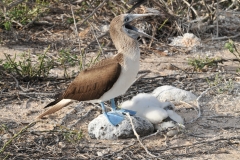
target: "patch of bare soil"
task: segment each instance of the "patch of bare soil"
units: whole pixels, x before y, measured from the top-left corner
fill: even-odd
[[[70,80],[59,79],[37,80],[33,80],[29,82],[25,82],[21,80],[14,80],[14,77],[1,72],[1,79],[0,130],[0,148],[6,146],[0,156],[1,158],[14,159],[153,159],[239,159],[240,152],[239,149],[240,138],[239,134],[240,128],[240,84],[237,80],[235,69],[236,65],[230,62],[220,65],[216,68],[208,68],[206,72],[193,72],[192,67],[187,64],[187,58],[198,56],[202,56],[207,53],[217,56],[227,58],[232,58],[231,54],[221,48],[218,51],[210,48],[208,51],[196,52],[189,54],[176,54],[172,56],[160,56],[156,54],[143,53],[139,75],[140,77],[128,91],[126,94],[117,98],[119,104],[123,101],[128,99],[140,92],[151,92],[157,87],[164,85],[172,85],[192,92],[198,96],[203,95],[199,100],[199,104],[201,109],[201,117],[195,121],[191,121],[197,117],[196,104],[190,104],[182,103],[176,104],[177,112],[185,119],[186,125],[186,130],[173,137],[165,138],[164,133],[159,134],[143,140],[143,143],[155,157],[148,155],[136,139],[114,140],[115,141],[90,139],[88,135],[87,128],[89,122],[101,113],[101,110],[97,104],[75,103],[44,119],[31,126],[26,130],[20,133],[18,137],[14,138],[12,137],[36,119],[35,118],[44,110],[43,107],[52,100],[48,98],[52,98],[56,93],[65,89]],[[4,52],[10,53],[14,51],[4,48]],[[204,94],[202,93],[208,89],[210,84],[214,86]],[[16,88],[16,81],[23,89]],[[13,138],[12,142],[6,145],[6,143]],[[223,42],[214,44],[221,46]]]
[[[193,121],[198,116],[197,103],[189,104],[183,102],[176,104],[177,111],[185,120],[186,129],[176,136],[166,138],[163,133],[144,139],[143,143],[146,147],[155,157],[153,157],[146,152],[135,138],[114,140],[115,141],[90,139],[87,130],[89,122],[102,113],[98,104],[74,103],[43,120],[33,123],[38,115],[44,111],[43,107],[53,100],[54,96],[64,90],[72,80],[63,78],[63,68],[55,68],[50,71],[51,78],[41,79],[33,79],[21,78],[10,73],[6,73],[0,64],[0,159],[88,159],[192,159],[240,159],[240,138],[239,134],[240,128],[240,92],[239,73],[235,72],[239,66],[238,62],[228,61],[213,67],[205,67],[203,72],[194,71],[192,66],[188,65],[188,58],[220,57],[226,59],[236,58],[222,47],[227,41],[206,41],[193,51],[170,46],[159,42],[151,42],[143,38],[141,42],[141,65],[138,79],[125,94],[116,98],[119,104],[139,93],[143,92],[147,93],[151,92],[156,88],[163,85],[171,85],[189,91],[200,97],[198,101],[201,113],[201,117]],[[48,56],[56,57],[57,51],[67,49],[73,54],[80,54],[73,24],[66,23],[68,19],[72,17],[69,2],[63,4],[59,2],[50,7],[50,12],[39,18],[37,22],[22,30],[16,28],[11,31],[0,30],[0,59],[4,58],[4,53],[14,56],[28,51],[33,55],[41,55],[50,44]],[[81,12],[78,23],[82,48],[87,52],[86,57],[96,57],[100,52],[97,40],[104,45],[102,49],[105,54],[101,54],[101,58],[116,52],[105,28],[116,14],[124,13],[119,9],[128,10],[114,1],[113,2],[118,8],[107,4],[97,10],[98,1],[92,1],[95,5],[90,5],[86,10]],[[150,33],[160,40],[167,41],[168,37],[173,37],[186,30],[179,30],[179,25],[175,17],[154,17],[154,18],[145,19],[155,23],[150,23]],[[239,25],[235,25],[239,14],[235,13],[229,18],[223,18],[218,21],[231,20],[220,27],[219,36],[229,35],[237,38],[232,33],[239,31]],[[208,38],[214,33],[215,25],[200,28],[201,32],[196,31],[202,39]],[[89,23],[80,23],[95,10],[93,17],[88,19]],[[81,11],[81,5],[73,6],[75,13]],[[239,39],[234,39],[236,46],[240,49]],[[165,25],[165,19],[169,19],[171,26]],[[197,29],[201,24],[196,21]],[[154,3],[146,3],[151,7]],[[189,10],[184,7],[179,10]],[[174,7],[173,12],[179,12]],[[216,22],[209,21],[210,25]],[[167,55],[163,50],[169,51]],[[77,67],[71,69],[78,71]],[[155,31],[160,26],[161,30]],[[231,15],[229,11],[226,15]],[[194,30],[194,24],[191,29]]]

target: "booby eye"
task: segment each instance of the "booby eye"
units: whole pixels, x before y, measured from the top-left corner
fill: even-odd
[[[124,22],[128,22],[129,21],[129,17],[126,17],[124,20]]]

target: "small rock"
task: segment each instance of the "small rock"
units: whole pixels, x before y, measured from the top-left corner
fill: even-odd
[[[97,152],[98,157],[99,156],[103,156],[103,153],[101,152]]]
[[[121,139],[131,138],[135,137],[134,133],[133,132],[131,124],[128,118],[128,117],[125,116],[125,118],[118,126],[114,126],[109,123],[109,122],[103,114],[100,115],[89,123],[88,128],[88,132],[90,137],[94,139],[108,139],[106,140]],[[145,136],[150,134],[153,133],[154,129],[153,125],[147,120],[138,116],[131,116],[136,132],[141,136]]]
[[[165,134],[169,137],[172,137],[178,134],[178,130],[176,129],[174,129],[169,131]]]
[[[179,101],[190,102],[196,100],[197,98],[194,94],[188,91],[183,90],[172,86],[167,85],[156,88],[152,93],[152,95],[156,97],[160,101],[168,101],[181,102]]]
[[[65,142],[59,142],[58,145],[60,148],[63,148],[67,145],[63,143]]]
[[[155,130],[157,130],[164,131],[168,137],[172,137],[178,134],[178,128],[179,128],[174,121],[170,120],[170,121],[163,122],[158,124],[154,124]]]
[[[163,122],[158,124],[154,124],[155,129],[158,130],[163,131],[169,128],[175,127],[175,125],[173,121],[166,121],[168,122]]]
[[[191,49],[197,46],[200,46],[201,44],[201,40],[193,34],[191,33],[186,33],[182,36],[179,36],[174,38],[170,44],[170,45],[174,46],[185,47]]]

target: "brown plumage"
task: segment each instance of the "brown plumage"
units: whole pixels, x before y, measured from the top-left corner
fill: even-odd
[[[43,108],[45,108],[56,105],[58,103],[63,99],[70,99],[74,100],[83,101],[94,100],[99,98],[106,92],[110,89],[111,89],[113,85],[117,80],[121,72],[121,64],[123,64],[123,55],[120,53],[115,56],[111,58],[107,59],[105,59],[97,63],[90,68],[86,69],[79,73],[79,74],[72,82],[68,87],[63,94],[62,94],[54,101],[50,103],[46,106]],[[40,115],[38,118],[42,118],[46,115],[51,114],[61,109],[66,105],[70,104],[71,102],[65,104],[58,107],[54,107]]]
[[[63,99],[69,99],[81,101],[87,101],[96,99],[100,98],[103,94],[109,90],[117,80],[121,72],[121,68],[122,58],[123,54],[119,54],[114,57],[109,59],[102,60],[90,68],[86,69],[79,73],[79,74],[72,82],[61,96],[53,102],[52,102],[45,107],[46,108],[50,106],[54,105]]]

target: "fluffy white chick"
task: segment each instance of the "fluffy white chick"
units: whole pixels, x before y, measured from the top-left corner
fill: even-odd
[[[174,109],[175,108],[173,104],[169,102],[160,102],[157,98],[150,94],[145,93],[141,93],[135,96],[130,100],[123,102],[121,106],[122,109],[127,109],[132,110],[137,112],[136,115],[140,116],[147,119],[152,123],[154,124],[158,124],[168,117],[177,122],[183,124],[183,119],[176,113],[173,110],[168,110],[169,106],[172,109]]]

